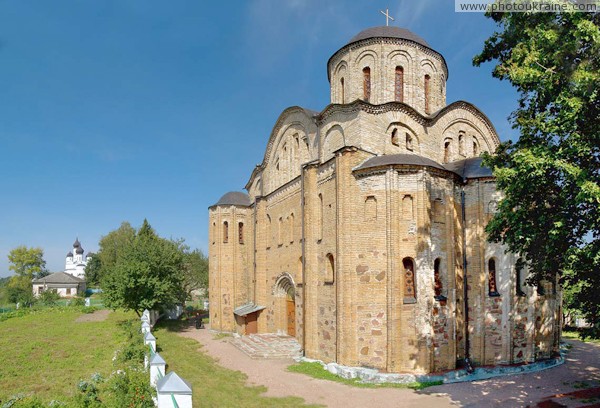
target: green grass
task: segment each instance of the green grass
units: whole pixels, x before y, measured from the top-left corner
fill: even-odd
[[[417,382],[405,384],[389,383],[378,384],[364,383],[358,378],[352,379],[346,379],[331,373],[323,368],[321,364],[317,362],[301,362],[288,367],[288,371],[305,374],[314,378],[328,380],[337,382],[356,387],[367,388],[407,388],[417,390],[423,389],[435,385],[441,385],[442,381],[422,383]]]
[[[19,393],[34,394],[42,400],[59,399],[64,396],[73,396],[76,392],[76,386],[80,379],[88,377],[97,372],[107,378],[113,370],[112,359],[115,351],[123,341],[124,334],[117,324],[133,315],[120,312],[112,312],[104,322],[75,322],[83,313],[76,308],[51,308],[39,310],[34,310],[27,314],[0,322],[0,401],[5,401],[11,396]]]
[[[600,339],[593,339],[587,338],[583,340],[580,338],[580,334],[578,331],[574,330],[563,330],[562,332],[562,336],[564,340],[577,340],[585,342],[585,343],[600,344]]]
[[[197,341],[179,336],[176,332],[186,323],[165,321],[160,323],[153,333],[156,337],[160,355],[167,361],[167,371],[174,371],[193,385],[193,406],[213,407],[304,407],[316,405],[305,405],[303,399],[295,397],[277,398],[265,397],[261,395],[266,391],[266,387],[248,387],[244,385],[247,377],[243,373],[226,369],[218,365],[214,359],[201,352],[200,345]]]

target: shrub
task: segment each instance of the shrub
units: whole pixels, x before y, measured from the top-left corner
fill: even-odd
[[[130,369],[115,374],[111,377],[109,387],[110,392],[105,402],[107,406],[116,407],[154,408],[154,403],[152,398],[156,393],[149,383],[147,371],[143,370]]]
[[[60,301],[60,295],[55,291],[51,290],[47,290],[43,292],[42,292],[39,297],[38,299],[40,303],[46,306],[53,306],[57,305],[58,301],[59,299]]]

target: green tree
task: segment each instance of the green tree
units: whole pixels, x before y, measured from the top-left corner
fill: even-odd
[[[12,303],[20,303],[24,305],[30,305],[34,303],[35,299],[33,295],[31,279],[25,276],[12,276],[10,279],[6,288],[6,292],[8,296],[8,300]]]
[[[204,255],[202,251],[195,249],[191,251],[186,247],[184,247],[184,285],[187,299],[192,299],[192,291],[197,290],[202,290],[208,296],[208,257]]]
[[[103,276],[115,266],[122,251],[131,245],[135,238],[136,230],[127,222],[122,222],[119,228],[102,237],[99,242],[99,250],[97,254],[92,255],[91,259],[86,268],[86,280],[92,285],[97,285],[101,283]]]
[[[25,246],[20,246],[11,250],[8,256],[9,264],[9,270],[13,271],[17,276],[26,277],[32,279],[46,276],[48,273],[46,269],[46,263],[43,257],[44,254],[42,248],[29,248]]]
[[[89,260],[85,268],[85,277],[88,288],[89,287],[95,286],[100,284],[100,279],[102,275],[102,263],[100,257],[94,254]]]
[[[183,284],[183,254],[178,243],[159,237],[153,230],[148,222],[144,220],[143,224],[130,243],[126,243],[119,248],[114,265],[106,269],[101,281],[105,306],[113,308],[122,308],[128,310],[134,310],[139,316],[144,309],[166,308],[185,301],[185,292]]]
[[[486,41],[482,52],[474,58],[474,65],[495,61],[493,75],[502,80],[508,80],[520,93],[518,108],[511,115],[512,126],[520,131],[519,141],[502,143],[493,156],[487,156],[484,162],[493,169],[499,187],[505,195],[496,214],[487,227],[490,241],[505,243],[511,251],[524,255],[530,272],[528,283],[559,282],[568,289],[569,304],[578,308],[593,327],[587,334],[600,337],[600,308],[597,295],[600,290],[600,116],[599,86],[600,80],[600,34],[598,13],[493,13],[488,15],[502,28]]]

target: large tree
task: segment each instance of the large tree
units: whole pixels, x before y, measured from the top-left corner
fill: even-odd
[[[123,249],[129,247],[135,238],[136,230],[127,222],[123,222],[118,229],[112,231],[105,236],[101,237],[99,244],[99,250],[97,254],[93,254],[86,267],[86,279],[89,285],[99,285],[103,276],[116,265],[118,259]]]
[[[186,296],[183,283],[183,253],[178,242],[165,239],[158,236],[145,219],[143,224],[131,241],[123,241],[118,249],[112,265],[106,268],[101,283],[105,304],[109,307],[133,310],[139,315],[145,309],[167,308],[184,301]]]
[[[18,246],[10,251],[8,255],[9,265],[9,270],[13,271],[17,276],[29,278],[29,280],[45,276],[48,274],[46,267],[46,263],[43,257],[44,254],[42,248],[31,248],[24,246]]]
[[[486,164],[492,167],[499,187],[505,193],[497,212],[487,227],[490,240],[505,243],[511,251],[522,254],[530,271],[529,284],[559,281],[563,286],[571,289],[568,296],[571,306],[579,308],[593,327],[587,334],[600,337],[600,308],[598,300],[600,285],[600,103],[599,95],[600,70],[600,42],[599,15],[594,13],[492,13],[488,14],[501,28],[485,42],[483,52],[474,58],[474,63],[496,62],[492,75],[513,84],[520,94],[518,108],[511,114],[511,121],[520,134],[519,140],[502,143],[493,156],[486,157]]]
[[[187,295],[187,299],[192,299],[192,292],[196,290],[203,290],[205,295],[208,296],[208,257],[201,251],[197,249],[191,250],[187,247],[183,247],[184,251],[184,273],[183,277],[184,281],[184,287]]]

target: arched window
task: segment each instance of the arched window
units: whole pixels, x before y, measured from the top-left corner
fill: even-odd
[[[326,256],[326,272],[325,283],[333,283],[335,278],[334,279],[335,273],[335,266],[333,254],[329,253]]]
[[[363,98],[366,102],[370,102],[371,90],[371,72],[369,67],[365,67],[364,69],[363,67]]]
[[[403,262],[404,274],[404,303],[415,303],[416,301],[415,273],[414,262],[411,258],[404,258],[402,262]]]
[[[217,223],[213,222],[212,227],[213,231],[212,232],[212,243],[215,244],[216,240],[217,233],[216,228],[216,224]]]
[[[377,201],[375,197],[373,196],[368,196],[365,201],[365,209],[364,213],[365,217],[365,221],[373,221],[377,219]]]
[[[436,258],[434,262],[434,288],[435,300],[442,301],[447,299],[443,294],[443,284],[440,267],[441,263],[441,258]]]
[[[406,131],[405,137],[406,149],[410,151],[413,151],[413,140],[411,135],[407,132]]]
[[[283,223],[283,218],[281,217],[279,217],[278,224],[278,241],[277,239],[278,245],[282,245],[283,243],[282,235]]]
[[[450,139],[446,139],[444,142],[444,156],[443,161],[444,163],[448,163],[450,161],[451,155],[451,141]]]
[[[463,156],[465,155],[465,147],[464,132],[459,132],[458,138],[459,148],[459,154]]]
[[[391,141],[392,145],[399,146],[398,133],[397,129],[393,129],[391,136]]]
[[[294,215],[293,212],[290,216],[289,221],[289,240],[291,244],[294,240],[294,232],[295,224],[294,219]]]
[[[496,262],[494,258],[490,258],[488,262],[488,282],[489,296],[492,297],[500,296],[497,290],[496,269]]]
[[[223,223],[223,243],[228,243],[228,223],[229,222],[225,221]]]
[[[238,225],[238,240],[239,244],[244,244],[244,226],[243,222],[239,222]]]
[[[425,74],[424,79],[424,95],[425,109],[425,113],[428,114],[430,113],[430,76]]]
[[[318,229],[318,240],[322,240],[323,236],[323,226],[324,222],[323,218],[324,214],[324,207],[323,198],[322,194],[319,194],[318,197]]]
[[[344,83],[344,79],[343,76],[340,80],[340,89],[341,103],[344,104],[345,102],[345,90]]]
[[[413,199],[411,195],[406,195],[403,197],[402,204],[402,209],[403,219],[406,220],[412,220],[413,218]]]
[[[479,154],[479,148],[477,140],[474,136],[473,139],[473,156],[478,156]]]
[[[404,76],[404,72],[402,67],[398,65],[395,69],[395,101],[399,102],[403,102],[403,94]]]

